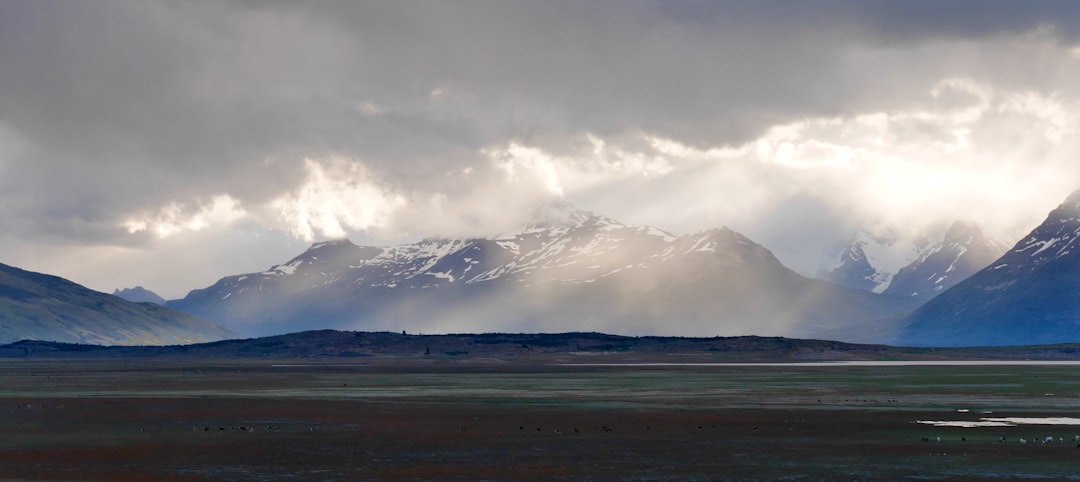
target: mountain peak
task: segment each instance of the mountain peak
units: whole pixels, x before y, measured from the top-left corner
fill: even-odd
[[[946,234],[946,238],[952,237],[957,235],[961,235],[974,232],[981,232],[981,230],[977,224],[971,221],[963,220],[955,220],[949,227]]]
[[[704,232],[713,236],[721,236],[724,238],[729,239],[738,244],[755,247],[760,245],[746,236],[726,226],[723,226],[719,228],[706,231]]]
[[[999,260],[996,266],[1013,274],[1034,270],[1055,260],[1080,252],[1080,243],[1076,243],[1080,236],[1080,191],[1077,191],[1049,214],[1045,221],[1013,247],[1011,251]]]
[[[579,209],[565,200],[557,200],[538,208],[533,212],[524,226],[519,231],[503,233],[490,239],[510,239],[521,235],[541,232],[557,228],[574,228],[592,225],[601,227],[608,226],[623,226],[622,223],[586,210]]]
[[[348,246],[355,247],[357,246],[347,238],[339,238],[341,239],[336,239],[313,243],[307,250],[310,251],[320,249],[327,247],[331,247]]]
[[[529,224],[531,226],[547,226],[551,227],[555,226],[580,225],[598,216],[591,212],[577,208],[569,202],[560,199],[539,208],[532,214]]]
[[[290,260],[290,264],[300,261],[306,261],[317,260],[320,258],[340,257],[345,253],[352,253],[361,248],[346,238],[337,239],[313,243],[306,251],[292,260]]]
[[[888,287],[894,274],[911,261],[915,249],[913,240],[900,238],[893,229],[881,229],[875,230],[863,229],[854,235],[850,244],[841,252],[832,266],[822,274],[822,279],[848,288],[881,293]]]
[[[116,289],[112,294],[128,301],[137,302],[148,302],[160,305],[164,305],[166,300],[152,291],[140,286],[136,286],[132,288]]]
[[[927,237],[928,242],[922,247],[917,258],[894,275],[890,284],[884,293],[899,296],[927,299],[932,298],[963,281],[989,265],[1006,250],[1005,246],[984,234],[979,226],[972,222],[959,220],[950,224],[943,234]]]
[[[969,244],[979,239],[985,238],[984,234],[979,226],[973,222],[964,220],[955,220],[947,229],[944,236],[944,244],[952,243]]]
[[[1080,219],[1080,190],[1077,190],[1070,195],[1066,200],[1053,211],[1051,213],[1049,217],[1053,219],[1068,220],[1073,220]]]
[[[1070,194],[1067,198],[1065,202],[1067,204],[1076,204],[1080,203],[1080,189],[1079,189]]]
[[[309,269],[315,269],[319,266],[347,266],[351,263],[360,262],[380,253],[382,249],[367,247],[360,247],[346,238],[337,239],[314,243],[305,251],[284,264],[271,267],[265,274],[291,274],[302,268]]]

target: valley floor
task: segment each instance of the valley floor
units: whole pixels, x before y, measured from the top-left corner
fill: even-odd
[[[254,361],[190,362],[166,361],[0,361],[0,479],[55,480],[356,480],[360,479],[619,480],[998,478],[1073,478],[1080,449],[1073,439],[1080,426],[1044,425],[934,427],[916,421],[977,421],[984,418],[1080,416],[1080,378],[1070,366],[831,366],[595,367],[506,364],[338,364]]]

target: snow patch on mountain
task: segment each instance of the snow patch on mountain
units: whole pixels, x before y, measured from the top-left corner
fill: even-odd
[[[265,275],[290,275],[294,274],[300,265],[304,264],[305,260],[295,260],[283,265],[276,265],[269,270],[261,273]]]
[[[868,230],[861,230],[855,235],[851,244],[840,253],[830,267],[823,274],[822,279],[847,287],[882,294],[891,284],[893,276],[919,256],[921,247],[918,238],[902,237],[892,230],[886,230],[874,233]]]

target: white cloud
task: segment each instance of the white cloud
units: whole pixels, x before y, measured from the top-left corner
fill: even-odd
[[[789,200],[812,199],[820,208],[822,229],[837,229],[835,216],[844,217],[849,228],[863,227],[916,233],[938,223],[961,219],[974,220],[1003,241],[1011,242],[1028,230],[1080,183],[1080,133],[1076,116],[1080,103],[1068,96],[998,88],[967,78],[948,78],[938,82],[919,105],[844,116],[808,118],[767,128],[761,136],[738,146],[691,147],[675,139],[646,134],[633,138],[604,139],[589,133],[585,146],[571,154],[556,155],[537,147],[514,142],[500,154],[517,169],[527,165],[556,192],[584,206],[632,222],[656,225],[675,232],[685,232],[720,224],[732,225],[769,247],[782,246],[792,237],[823,244],[843,233],[795,232],[770,226],[814,222],[806,219],[794,220]],[[828,254],[810,249],[801,260],[779,248],[780,259],[811,274]]]
[[[490,147],[483,151],[505,173],[507,182],[520,182],[523,176],[540,183],[553,196],[564,197],[570,193],[580,193],[624,180],[642,178],[656,178],[664,176],[677,169],[673,162],[695,163],[716,155],[723,155],[721,151],[698,152],[673,141],[642,135],[637,136],[637,140],[653,146],[652,150],[633,146],[623,147],[586,132],[583,143],[566,154],[557,154],[546,151],[542,148],[515,141],[503,146]]]
[[[656,225],[677,233],[729,224],[769,247],[782,246],[793,233],[772,227],[791,221],[791,199],[811,199],[828,212],[821,216],[843,216],[849,226],[917,231],[946,220],[973,219],[1006,242],[1021,234],[1076,185],[1080,172],[1076,101],[1062,95],[999,89],[972,79],[953,77],[936,82],[919,105],[840,116],[807,118],[769,127],[758,137],[739,145],[695,146],[647,132],[608,138],[585,132],[571,148],[558,153],[520,140],[481,149],[473,165],[449,168],[439,181],[411,187],[380,182],[363,162],[346,156],[304,160],[304,177],[296,187],[255,210],[259,221],[305,240],[352,236],[405,242],[416,236],[487,236],[513,231],[551,199],[565,198],[584,207],[631,222]],[[129,232],[151,231],[161,237],[247,216],[231,198],[221,197],[189,214],[184,204],[172,203],[149,216],[135,217],[125,224]],[[807,273],[826,258],[821,251],[802,253],[808,259],[797,259],[777,248],[781,259]],[[839,234],[805,233],[823,246]],[[831,219],[826,229],[835,229],[837,220]]]
[[[507,182],[514,184],[523,182],[523,177],[533,178],[539,180],[545,189],[554,196],[563,196],[563,191],[555,165],[556,159],[538,149],[529,147],[513,142],[502,152],[488,149],[484,152],[496,162],[496,167],[504,172]]]
[[[186,204],[177,202],[170,203],[151,213],[130,218],[121,223],[122,227],[130,234],[149,232],[162,239],[184,231],[200,231],[211,226],[221,226],[230,224],[247,216],[246,212],[234,199],[227,195],[219,195],[213,197],[210,201],[199,205],[194,209],[189,209]]]
[[[746,157],[748,146],[734,148],[726,146],[720,147],[711,147],[707,149],[699,149],[685,145],[675,140],[654,136],[646,136],[645,139],[651,148],[665,156],[676,159],[695,162],[716,161],[727,159],[736,159]],[[668,162],[657,162],[657,168],[652,170],[660,175],[669,172],[673,169]]]
[[[270,207],[277,215],[288,231],[301,238],[310,241],[319,236],[333,238],[345,237],[349,230],[368,230],[385,226],[395,210],[401,207],[405,202],[401,196],[388,192],[372,179],[368,171],[359,161],[343,158],[333,158],[321,161],[305,158],[306,177],[299,188],[280,197],[270,203]]]
[[[210,223],[198,231],[182,229],[148,246],[39,245],[19,247],[7,254],[21,260],[18,266],[25,269],[53,274],[61,273],[67,278],[93,289],[109,293],[115,289],[141,285],[168,299],[183,298],[190,290],[208,286],[222,277],[240,273],[260,271],[282,262],[305,249],[305,243],[280,230],[270,229],[249,219],[241,219],[229,224]]]
[[[385,113],[385,109],[372,101],[362,101],[356,103],[356,109],[363,115],[369,117],[373,117],[381,115]]]
[[[1071,105],[1056,95],[1046,95],[1029,91],[1008,96],[1003,99],[997,109],[1002,114],[1030,118],[1036,123],[1036,131],[1041,133],[1048,141],[1055,144],[1060,143],[1067,137],[1077,132],[1078,115],[1075,110],[1076,104]]]
[[[1039,213],[1077,187],[1080,176],[1080,140],[1075,113],[1080,104],[1062,96],[996,89],[972,81],[951,79],[940,84],[952,88],[963,86],[967,92],[975,93],[977,101],[964,107],[944,104],[915,110],[899,109],[870,116],[857,116],[805,121],[779,130],[788,134],[784,141],[796,146],[817,146],[819,158],[794,157],[806,165],[828,165],[842,167],[826,177],[825,189],[839,189],[836,194],[820,193],[854,207],[863,220],[886,219],[895,224],[927,224],[947,218],[975,218],[1007,240],[1036,221]],[[771,142],[769,134],[757,142]],[[931,94],[940,100],[940,89]]]

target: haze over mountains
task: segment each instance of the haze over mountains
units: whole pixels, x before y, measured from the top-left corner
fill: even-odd
[[[388,247],[363,247],[344,240],[317,243],[290,261],[261,272],[230,276],[161,307],[149,302],[134,303],[54,277],[0,265],[0,343],[24,338],[98,344],[171,344],[210,341],[239,335],[260,336],[324,328],[421,332],[602,332],[626,335],[727,336],[744,335],[789,336],[921,346],[1031,345],[1080,341],[1080,194],[1078,190],[1014,247],[992,263],[984,262],[1000,248],[971,223],[955,222],[937,236],[924,237],[912,262],[891,274],[868,253],[880,248],[858,238],[831,276],[866,273],[854,289],[800,275],[787,268],[768,250],[727,227],[678,236],[654,228],[630,225],[564,205],[517,233],[478,239],[434,239]],[[115,294],[153,300],[153,293],[138,286]]]
[[[799,275],[782,265],[768,250],[726,227],[676,237],[655,228],[625,225],[609,218],[564,206],[560,214],[515,234],[488,239],[429,239],[416,243],[382,248],[357,246],[345,240],[317,244],[294,259],[263,272],[227,277],[168,306],[224,323],[250,335],[266,335],[318,327],[367,330],[378,329],[436,332],[531,331],[598,331],[622,334],[671,334],[701,336],[746,334],[810,336],[901,313],[916,306],[913,300],[848,289]]]
[[[673,334],[697,336],[748,334],[796,336],[899,344],[953,346],[1043,344],[1080,340],[1080,278],[1073,240],[1080,234],[1080,191],[1051,213],[1045,222],[998,260],[1002,247],[971,223],[957,222],[917,240],[906,264],[891,273],[866,252],[876,249],[864,239],[856,240],[833,276],[854,265],[867,274],[855,290],[803,277],[784,267],[768,250],[726,227],[677,237],[654,228],[630,226],[569,207],[560,221],[533,226],[518,234],[491,239],[435,240],[384,248],[360,247],[344,241],[317,244],[293,260],[260,273],[228,277],[168,305],[232,325],[249,334],[277,333],[307,328],[309,320],[319,320],[319,327],[427,331],[600,331],[624,334]],[[932,299],[909,316],[900,314],[914,309],[928,299]]]

